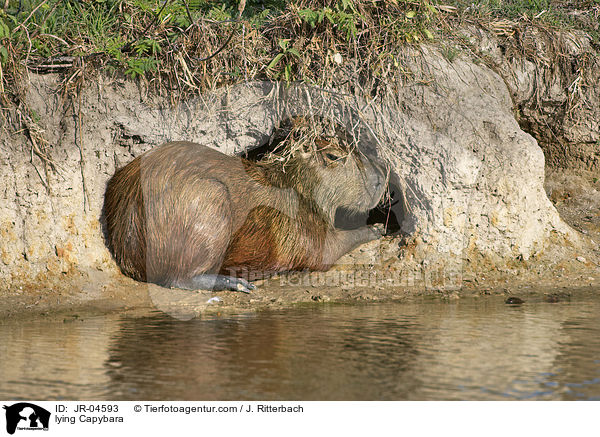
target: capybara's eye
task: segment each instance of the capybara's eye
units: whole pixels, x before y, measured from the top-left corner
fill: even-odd
[[[333,153],[326,153],[325,156],[329,161],[336,161],[340,159],[340,156],[337,155]]]

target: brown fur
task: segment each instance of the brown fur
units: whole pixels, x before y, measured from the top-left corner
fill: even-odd
[[[204,146],[186,142],[175,142],[150,150],[116,172],[107,185],[104,208],[108,245],[123,272],[137,280],[153,282],[168,286],[205,273],[218,273],[234,276],[242,271],[271,272],[308,269],[325,270],[344,253],[361,243],[377,238],[379,234],[371,228],[364,227],[354,231],[336,230],[333,226],[333,217],[338,207],[364,212],[375,206],[383,194],[385,179],[382,170],[356,152],[338,160],[331,161],[331,152],[341,156],[342,151],[324,143],[319,145],[320,151],[312,154],[300,153],[289,157],[285,164],[273,161],[268,163],[254,162],[226,155]]]

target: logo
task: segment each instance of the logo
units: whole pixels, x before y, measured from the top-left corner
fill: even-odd
[[[7,406],[2,407],[6,410],[6,429],[9,434],[14,434],[15,430],[48,430],[50,416],[50,412],[43,408],[31,403],[22,402]]]

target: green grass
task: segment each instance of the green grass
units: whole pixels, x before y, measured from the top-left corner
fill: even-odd
[[[426,0],[420,3],[394,2],[382,9],[383,15],[377,12],[383,2],[346,0],[323,2],[309,1],[247,0],[240,23],[231,23],[239,16],[239,1],[183,0],[170,0],[166,3],[155,0],[10,0],[6,9],[0,11],[0,59],[6,77],[23,67],[41,71],[51,71],[68,67],[71,59],[80,58],[134,78],[151,74],[165,73],[174,68],[180,68],[194,75],[197,68],[195,60],[202,59],[217,51],[230,35],[236,38],[222,55],[225,59],[233,46],[239,48],[242,30],[253,36],[248,45],[259,68],[255,74],[270,78],[300,79],[304,76],[300,65],[305,61],[297,44],[298,39],[318,34],[332,38],[334,43],[356,45],[360,32],[372,26],[388,31],[400,42],[413,42],[434,37],[425,25],[435,11]],[[235,77],[240,68],[231,57],[218,65],[211,61],[210,69],[213,74]],[[281,41],[286,41],[289,46],[281,47]],[[361,49],[365,47],[362,36]],[[375,34],[369,30],[369,38]]]
[[[194,91],[246,78],[297,80],[320,84],[328,76],[327,69],[343,60],[358,59],[357,74],[379,78],[397,64],[395,54],[399,45],[435,40],[466,18],[482,23],[505,20],[556,28],[580,28],[597,38],[599,32],[600,0],[486,0],[478,2],[467,0],[325,0],[247,0],[239,23],[234,22],[239,13],[240,0],[169,0],[165,3],[157,0],[9,0],[7,9],[0,11],[0,90],[9,90],[25,68],[42,72],[57,71],[71,76],[74,69],[92,66],[134,78],[145,78],[155,85]],[[446,55],[451,61],[458,54],[449,48]],[[227,43],[226,47],[211,59],[205,59]]]
[[[530,23],[555,29],[576,29],[584,31],[590,35],[596,44],[600,44],[600,0],[485,0],[477,2],[472,2],[465,0],[451,0],[445,3],[454,5],[465,15],[477,18],[482,21],[503,20],[501,19]]]

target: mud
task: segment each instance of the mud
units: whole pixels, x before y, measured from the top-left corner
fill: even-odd
[[[256,282],[258,289],[252,293],[193,291],[169,289],[152,284],[140,283],[125,277],[118,277],[109,283],[90,283],[91,278],[84,275],[73,278],[58,286],[41,288],[21,287],[16,289],[0,290],[0,319],[29,319],[33,317],[62,316],[67,322],[91,315],[116,312],[139,314],[160,311],[182,320],[194,318],[219,317],[302,306],[339,303],[400,302],[416,299],[435,299],[451,301],[469,297],[503,296],[507,298],[515,296],[525,300],[553,302],[569,299],[571,295],[579,293],[597,293],[600,289],[600,267],[593,272],[581,274],[578,268],[570,268],[571,263],[564,263],[557,271],[549,272],[531,270],[517,275],[512,279],[506,279],[506,275],[490,271],[488,277],[465,279],[460,288],[451,289],[404,285],[398,286],[372,285],[375,275],[384,276],[381,271],[354,272],[356,280],[354,285],[350,284],[329,286],[326,282],[332,278],[331,273],[295,273]],[[580,264],[579,260],[573,260],[573,264]]]

